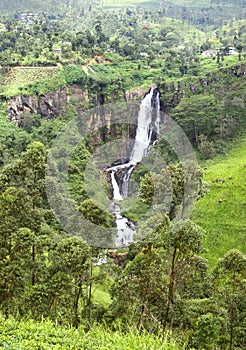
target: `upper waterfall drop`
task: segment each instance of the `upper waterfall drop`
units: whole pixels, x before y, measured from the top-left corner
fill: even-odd
[[[158,130],[154,130],[153,125],[152,115],[153,107],[153,102],[152,102],[155,89],[151,87],[150,93],[146,94],[141,103],[139,113],[138,112],[137,128],[133,150],[130,159],[130,163],[136,164],[142,161],[143,157],[147,154],[148,149],[151,144],[152,137],[152,133]]]
[[[113,200],[120,201],[127,197],[128,191],[128,186],[130,179],[131,174],[138,163],[142,161],[143,157],[147,155],[149,150],[155,141],[157,141],[157,136],[159,132],[160,114],[160,105],[159,92],[156,87],[152,87],[148,93],[144,96],[141,102],[137,118],[137,124],[136,133],[132,150],[130,156],[129,162],[108,168],[109,173],[111,170],[111,176],[113,191]],[[118,175],[118,180],[116,177],[117,172],[121,174]]]
[[[128,162],[109,167],[107,170],[111,176],[111,183],[113,190],[113,200],[118,202],[124,200],[128,195],[128,190],[130,178],[133,171],[137,164],[142,161],[143,157],[147,155],[151,147],[157,140],[157,136],[159,132],[160,114],[160,105],[159,92],[156,87],[152,87],[146,95],[142,98],[137,117],[136,133]],[[134,241],[134,233],[136,232],[136,228],[134,224],[120,214],[120,207],[113,202],[112,211],[115,217],[117,229],[116,244],[117,247],[127,246]]]

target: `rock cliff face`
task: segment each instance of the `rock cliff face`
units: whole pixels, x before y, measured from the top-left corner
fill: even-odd
[[[59,89],[55,92],[39,96],[29,96],[21,95],[13,97],[7,101],[8,109],[8,114],[10,121],[15,122],[19,126],[21,126],[21,120],[22,114],[27,112],[33,114],[39,114],[42,118],[52,119],[60,115],[64,115],[67,110],[67,106],[71,103],[73,104],[78,112],[85,109],[89,101],[88,95],[88,91],[82,91],[79,86],[74,85],[67,89]]]
[[[125,98],[126,102],[128,102],[129,104],[129,102],[138,100],[147,92],[140,88],[136,88],[130,91],[127,91],[125,94]]]
[[[180,102],[184,98],[199,93],[204,90],[208,88],[213,84],[218,82],[222,79],[225,80],[225,76],[236,76],[238,79],[246,75],[246,64],[241,65],[235,66],[230,69],[226,68],[221,69],[219,73],[209,73],[202,77],[192,78],[192,82],[188,79],[181,82],[176,82],[172,84],[161,83],[159,88],[161,93],[161,103],[162,109],[168,111],[168,109],[176,107]],[[222,75],[219,74],[222,73]]]
[[[21,121],[23,113],[40,114],[42,118],[51,119],[55,118],[59,115],[65,115],[69,105],[73,105],[75,109],[78,113],[82,112],[89,108],[99,105],[102,101],[101,95],[97,95],[89,90],[83,90],[79,85],[72,85],[66,89],[59,89],[55,92],[39,96],[29,96],[21,95],[13,97],[7,101],[8,109],[8,114],[10,121],[15,122],[17,126],[21,127]],[[172,84],[161,83],[159,88],[161,93],[161,106],[164,111],[177,106],[183,98],[196,94],[207,88],[221,79],[220,75],[210,73],[201,78],[193,78],[192,82],[188,79],[181,82],[176,82]],[[135,101],[139,101],[147,91],[141,88],[135,88],[130,91],[119,93],[114,97],[110,96],[103,96],[103,103],[113,102],[114,98],[118,100],[121,99],[127,102]],[[235,76],[239,78],[246,75],[246,64],[235,66],[230,69],[226,68],[220,70],[223,75],[227,74]],[[107,125],[111,125],[111,114],[104,115]],[[88,120],[88,124],[98,123],[100,126],[100,116],[96,116],[97,121],[93,120]]]
[[[100,105],[100,96],[91,93],[87,90],[83,91],[79,85],[72,85],[66,89],[59,89],[55,92],[49,93],[44,95],[36,96],[19,95],[11,98],[7,101],[9,120],[16,123],[17,126],[21,127],[22,120],[22,116],[24,113],[39,114],[42,118],[51,119],[55,118],[59,115],[64,116],[67,111],[68,105],[72,104],[78,113],[82,112],[94,106]],[[129,102],[140,99],[147,91],[139,88],[126,92],[122,92],[121,99]],[[110,115],[104,117],[107,121],[107,124],[110,124]],[[105,98],[105,103],[107,103],[108,98]],[[92,121],[88,121],[89,125]]]

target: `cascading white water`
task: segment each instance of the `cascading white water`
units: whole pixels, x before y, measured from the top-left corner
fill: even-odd
[[[114,191],[113,196],[114,200],[119,201],[123,199],[120,193],[119,187],[117,182],[115,178],[115,171],[112,170],[111,174],[111,178],[113,190]]]
[[[141,103],[140,110],[138,115],[137,128],[134,145],[130,160],[130,163],[135,165],[139,162],[141,162],[143,158],[147,153],[149,147],[151,143],[152,135],[154,129],[152,123],[153,123],[152,118],[152,113],[153,107],[152,102],[154,91],[153,87],[148,94],[144,98]]]
[[[144,97],[141,102],[137,120],[137,126],[135,138],[129,161],[129,162],[111,167],[106,170],[111,173],[111,180],[113,191],[113,201],[121,201],[128,196],[128,187],[131,175],[137,164],[142,161],[143,157],[147,154],[150,148],[156,141],[159,130],[160,116],[159,112],[160,108],[159,92],[154,86]],[[133,241],[133,236],[136,230],[135,226],[128,219],[121,216],[120,213],[120,207],[114,203],[113,208],[113,212],[116,218],[117,231],[116,246],[126,246]],[[118,182],[117,179],[116,174],[118,174]]]

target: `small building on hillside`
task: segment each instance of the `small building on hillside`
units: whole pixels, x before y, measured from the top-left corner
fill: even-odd
[[[116,49],[115,48],[111,48],[109,46],[105,52],[106,53],[115,53],[116,51]]]
[[[218,52],[217,50],[205,50],[207,51],[203,51],[201,54],[202,56],[207,57],[216,57]]]
[[[53,50],[54,54],[59,55],[59,57],[62,53],[62,49],[60,48],[54,48]]]
[[[35,13],[27,11],[25,12],[21,12],[19,16],[19,21],[24,25],[28,27],[30,26],[38,19],[39,15],[38,13]]]
[[[238,54],[238,52],[236,48],[234,47],[228,47],[228,55],[233,55]]]
[[[145,57],[145,58],[149,57],[148,53],[144,52],[140,52],[140,57]]]
[[[2,31],[6,31],[6,28],[4,24],[2,23],[0,23],[0,33]]]

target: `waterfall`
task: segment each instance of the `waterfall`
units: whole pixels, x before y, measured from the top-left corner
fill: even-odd
[[[128,190],[130,178],[133,171],[137,164],[142,161],[143,157],[147,155],[151,147],[157,140],[157,136],[159,131],[160,115],[160,104],[159,93],[156,87],[152,87],[148,93],[143,98],[141,102],[137,118],[136,133],[129,161],[126,163],[110,167],[106,170],[111,173],[111,182],[113,190],[113,200],[118,202],[124,200],[128,195]],[[133,236],[136,230],[134,224],[127,219],[121,216],[120,211],[120,207],[114,203],[113,210],[116,220],[117,229],[116,246],[126,246],[133,241]]]

